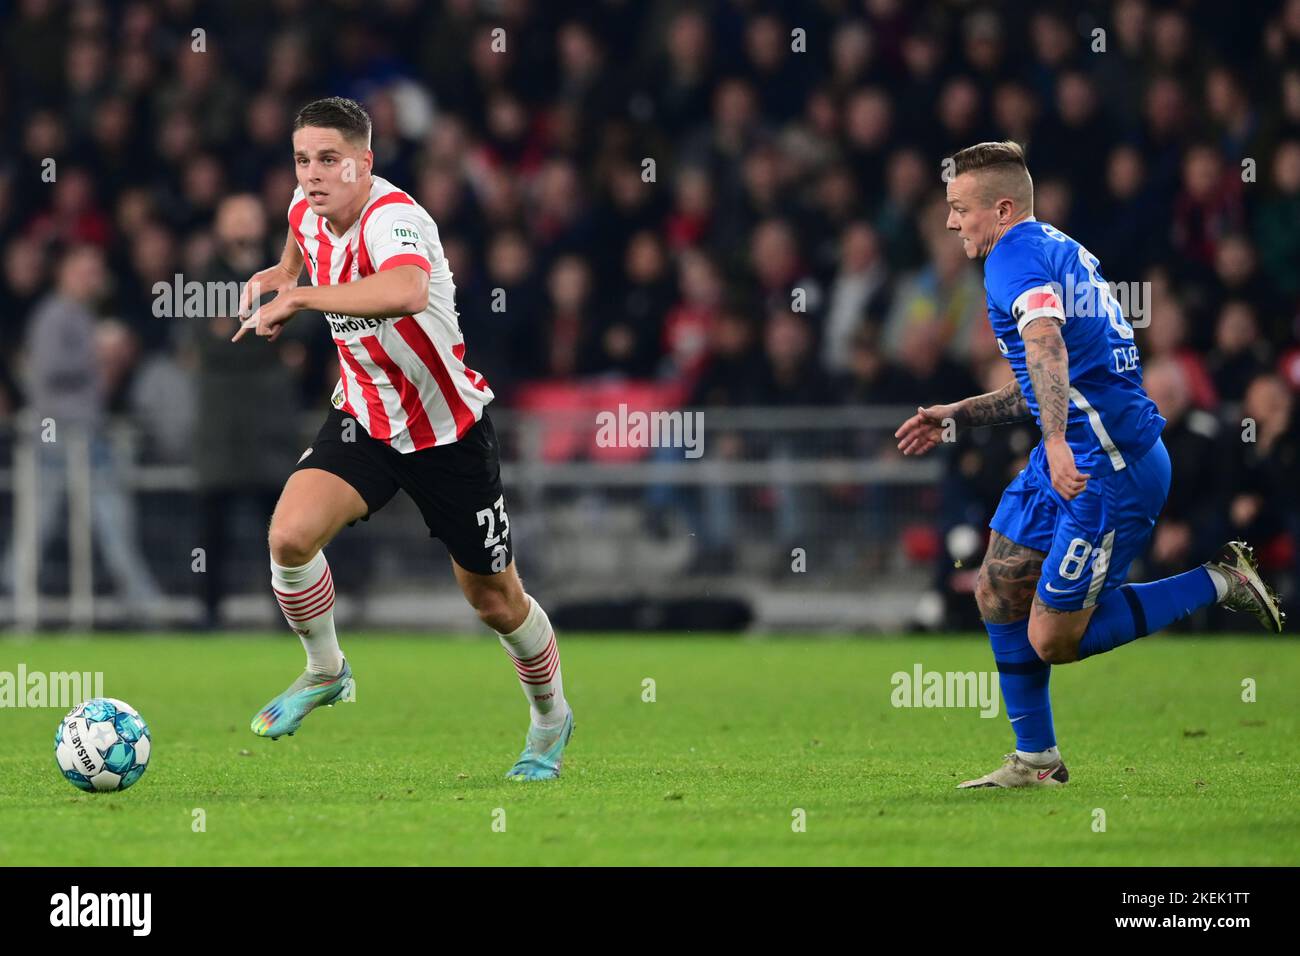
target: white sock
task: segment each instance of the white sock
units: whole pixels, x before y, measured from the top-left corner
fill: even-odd
[[[1216,591],[1216,603],[1220,603],[1227,597],[1230,583],[1225,573],[1219,568],[1209,565],[1204,565],[1205,568],[1209,574],[1214,584]]]
[[[513,632],[499,635],[500,642],[512,659],[524,694],[529,703],[532,722],[539,727],[552,728],[559,726],[567,716],[568,706],[564,698],[559,654],[553,630],[543,609],[532,597],[528,596],[530,609],[523,623]]]
[[[307,670],[315,674],[335,676],[342,670],[343,658],[337,640],[333,617],[335,594],[328,564],[322,550],[308,563],[299,567],[284,567],[272,560],[272,589],[289,625],[299,636],[307,655]]]
[[[1059,750],[1055,745],[1046,750],[1037,752],[1016,751],[1021,760],[1030,765],[1041,768],[1054,764],[1060,760]]]

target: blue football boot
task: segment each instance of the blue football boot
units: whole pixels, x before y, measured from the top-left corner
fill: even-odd
[[[544,729],[531,724],[527,735],[525,747],[518,760],[506,775],[507,780],[542,780],[559,778],[563,762],[563,751],[573,733],[574,719],[570,710],[560,728]]]
[[[251,720],[251,730],[255,735],[276,739],[284,734],[292,735],[298,730],[303,720],[312,710],[321,705],[331,706],[341,700],[350,701],[355,699],[355,683],[348,663],[344,660],[341,672],[337,676],[329,677],[306,671],[286,690],[263,707]]]

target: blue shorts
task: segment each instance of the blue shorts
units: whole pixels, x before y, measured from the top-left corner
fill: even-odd
[[[1103,595],[1124,583],[1133,560],[1144,551],[1167,496],[1171,477],[1170,457],[1162,441],[1158,439],[1144,455],[1121,470],[1100,478],[1090,478],[1084,491],[1067,503],[1052,487],[1043,446],[1035,447],[1028,464],[1005,490],[989,527],[1019,545],[1046,553],[1037,590],[1042,602],[1058,610],[1071,611],[1094,606]]]

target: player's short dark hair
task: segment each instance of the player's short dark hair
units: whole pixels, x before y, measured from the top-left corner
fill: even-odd
[[[951,157],[953,164],[952,174],[954,178],[965,173],[975,172],[989,174],[982,177],[980,192],[985,203],[991,203],[1004,196],[1015,198],[1022,207],[1032,214],[1033,204],[1033,183],[1028,171],[1023,148],[1014,141],[980,143],[960,150]]]
[[[369,146],[371,131],[371,119],[363,107],[354,100],[337,96],[317,100],[307,104],[296,115],[293,126],[294,131],[310,126],[338,130],[352,145]]]
[[[954,175],[1001,166],[1017,167],[1027,169],[1023,148],[1013,141],[980,143],[960,150],[951,156],[954,162]]]

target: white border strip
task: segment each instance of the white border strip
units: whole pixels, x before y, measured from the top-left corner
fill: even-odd
[[[1079,391],[1076,387],[1070,387],[1070,397],[1076,406],[1087,414],[1093,430],[1103,449],[1108,455],[1113,466],[1116,471],[1124,469],[1127,464],[1106,430],[1098,412]]]
[[[1108,574],[1115,533],[1115,530],[1107,531],[1100,547],[1101,553],[1094,558],[1092,565],[1092,576],[1089,589],[1082,606],[1084,608],[1092,607],[1096,602],[1099,593],[1104,584]]]

